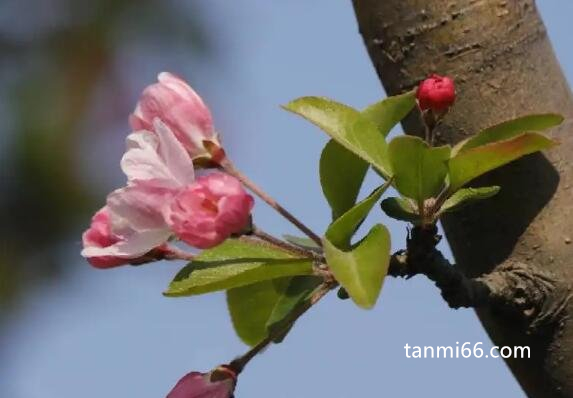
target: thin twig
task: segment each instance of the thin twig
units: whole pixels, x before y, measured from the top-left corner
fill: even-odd
[[[336,284],[325,282],[316,288],[310,299],[306,301],[291,313],[284,323],[284,327],[269,333],[268,337],[263,340],[244,354],[231,362],[229,365],[238,375],[252,359],[267,348],[273,341],[282,336],[291,328],[292,324],[336,286]]]
[[[283,207],[278,202],[259,187],[245,175],[237,169],[231,161],[226,157],[220,161],[220,165],[225,171],[238,179],[247,187],[269,205],[294,225],[316,243],[317,245],[322,246],[321,238],[309,228]]]
[[[260,239],[270,243],[273,245],[283,249],[292,253],[298,255],[311,258],[316,258],[318,254],[311,251],[298,246],[293,245],[283,240],[277,238],[267,233],[256,226],[253,225],[252,230],[252,235],[257,237]]]
[[[431,146],[431,130],[430,128],[426,123],[425,128],[425,139],[426,143]]]
[[[193,261],[195,257],[196,256],[192,253],[187,252],[180,249],[174,246],[169,246],[165,252],[163,256],[164,259],[169,260],[178,260]]]

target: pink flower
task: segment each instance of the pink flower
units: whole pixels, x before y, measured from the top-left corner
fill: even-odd
[[[158,75],[158,82],[147,87],[143,92],[134,112],[130,117],[130,124],[134,130],[147,130],[154,131],[154,119],[158,118],[170,128],[189,153],[192,158],[211,157],[205,147],[203,141],[210,141],[220,146],[213,125],[211,113],[198,94],[183,80],[168,72],[163,72]]]
[[[194,181],[193,164],[182,145],[175,137],[169,128],[157,119],[154,124],[155,132],[141,131],[130,134],[127,138],[127,151],[122,159],[122,168],[128,179],[127,186],[114,191],[107,197],[106,218],[109,239],[98,244],[93,244],[92,233],[88,235],[89,240],[84,239],[84,249],[81,254],[88,259],[105,258],[137,259],[167,242],[173,233],[164,218],[164,212],[179,192]],[[103,220],[101,215],[98,220]]]
[[[85,231],[82,237],[84,248],[82,252],[92,266],[103,269],[115,267],[128,264],[134,264],[151,261],[156,256],[160,257],[168,253],[165,248],[159,246],[151,248],[149,251],[147,246],[142,250],[130,255],[114,255],[111,253],[116,253],[121,254],[121,250],[115,251],[109,249],[120,247],[126,244],[126,238],[135,232],[131,231],[126,235],[117,235],[112,229],[110,209],[106,205],[94,215],[89,229]]]
[[[427,110],[429,109],[435,112],[442,113],[448,109],[454,102],[456,97],[454,81],[448,77],[444,77],[434,74],[421,82],[417,90],[416,97],[421,110]]]
[[[192,246],[203,249],[211,248],[221,243],[233,233],[238,233],[247,225],[254,202],[253,197],[246,193],[240,182],[235,178],[226,174],[217,172],[200,177],[191,185],[177,195],[166,213],[167,221],[174,233],[182,240]]]
[[[236,383],[236,373],[226,366],[221,366],[216,369],[208,373],[193,372],[189,373],[179,380],[173,389],[169,393],[166,398],[232,398]]]
[[[82,237],[84,249],[89,251],[90,248],[106,248],[119,242],[121,238],[112,233],[109,214],[109,210],[107,207],[103,207],[93,216],[90,228],[83,233]],[[87,256],[88,263],[97,268],[109,268],[127,264],[129,259],[106,255],[101,256]]]

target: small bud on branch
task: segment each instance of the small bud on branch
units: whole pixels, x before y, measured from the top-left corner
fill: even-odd
[[[416,94],[416,98],[419,106],[422,111],[430,110],[437,114],[444,113],[454,102],[456,97],[454,81],[451,78],[433,74],[419,84]]]

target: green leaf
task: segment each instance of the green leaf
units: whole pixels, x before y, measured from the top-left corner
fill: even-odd
[[[228,290],[227,293],[227,304],[234,328],[237,334],[247,345],[254,346],[268,336],[267,323],[273,311],[276,304],[287,289],[292,278],[284,278],[264,281],[257,283]]]
[[[388,183],[376,189],[372,194],[341,216],[330,225],[326,233],[326,236],[329,241],[336,246],[342,249],[346,249],[350,248],[351,238],[377,202],[389,186],[391,184]]]
[[[487,172],[502,166],[525,155],[555,146],[556,142],[547,137],[542,134],[536,133],[525,133],[504,141],[494,142],[467,150],[460,153],[450,159],[449,164],[450,192],[454,192],[473,179]]]
[[[473,148],[495,142],[509,139],[526,132],[538,132],[560,125],[564,119],[563,116],[556,114],[533,114],[507,121],[501,123],[483,130],[474,136],[457,144],[453,150],[453,154],[464,152]]]
[[[489,186],[491,187],[469,188],[464,188],[459,190],[446,200],[440,209],[440,213],[454,211],[464,206],[473,202],[489,198],[495,195],[499,192],[500,188],[499,186]]]
[[[418,137],[408,136],[400,136],[393,139],[389,145],[389,157],[397,190],[404,196],[414,199],[419,203],[428,198],[436,196],[441,190],[444,184],[448,172],[447,165],[451,149],[449,146],[436,147],[431,147],[424,141]]]
[[[415,107],[415,90],[399,95],[385,98],[385,99],[369,106],[362,111],[362,114],[374,122],[381,133],[386,137],[394,126],[407,116],[410,111]]]
[[[309,238],[305,237],[299,237],[287,234],[284,234],[283,237],[286,241],[300,247],[307,249],[315,250],[319,250],[320,248],[316,242]]]
[[[365,161],[335,141],[331,139],[323,149],[319,163],[320,180],[323,192],[332,210],[333,219],[335,219],[354,206],[363,181],[369,166]]]
[[[293,326],[286,323],[290,322],[289,316],[308,300],[311,294],[322,282],[322,278],[311,276],[299,276],[291,278],[288,286],[280,297],[276,302],[270,315],[267,320],[266,327],[271,334],[278,329]]]
[[[285,109],[303,117],[319,127],[338,143],[374,167],[385,177],[389,177],[390,171],[387,156],[387,145],[374,123],[369,119],[353,108],[326,98],[316,97],[302,97],[284,105]]]
[[[346,290],[354,302],[362,308],[370,308],[374,306],[380,293],[384,279],[388,270],[390,254],[390,235],[385,226],[378,224],[373,227],[365,238],[348,251],[342,250],[330,242],[328,238],[323,239],[324,250],[327,262],[334,276]]]
[[[261,242],[245,239],[229,239],[222,244],[214,248],[202,252],[197,258],[182,269],[174,278],[164,295],[173,297],[196,295],[221,290],[226,290],[259,282],[288,276],[303,275],[309,275],[313,273],[312,260],[296,257],[290,253]]]
[[[330,225],[323,240],[324,251],[328,266],[335,277],[346,290],[356,304],[364,308],[371,308],[375,303],[382,287],[383,280],[387,272],[390,252],[390,237],[386,228],[382,225],[375,225],[363,240],[352,246],[350,241],[356,230],[389,186],[389,182],[375,190],[370,196],[359,203]]]
[[[405,221],[413,223],[419,222],[419,215],[413,203],[410,202],[410,200],[403,198],[392,197],[382,200],[381,205],[382,209],[388,216],[398,220]]]

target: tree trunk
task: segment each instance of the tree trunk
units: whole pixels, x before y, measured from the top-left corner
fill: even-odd
[[[511,118],[531,113],[554,112],[564,114],[566,122],[551,134],[562,144],[544,154],[530,155],[476,181],[474,185],[500,185],[502,189],[498,197],[449,216],[442,222],[456,261],[468,276],[477,276],[491,271],[510,261],[519,261],[550,272],[568,285],[573,276],[573,167],[573,137],[570,131],[573,102],[570,90],[559,66],[533,0],[353,0],[360,31],[378,74],[388,94],[393,95],[410,89],[431,72],[453,76],[457,83],[458,100],[439,128],[438,138],[452,144],[486,127]],[[509,318],[495,309],[479,310],[478,315],[497,346],[531,346],[532,359],[508,359],[507,363],[529,397],[573,397],[573,324],[563,319],[541,332],[529,334],[520,319]],[[422,126],[419,114],[409,116],[403,124],[406,132],[422,135]],[[565,312],[571,314],[573,306],[569,303]]]

